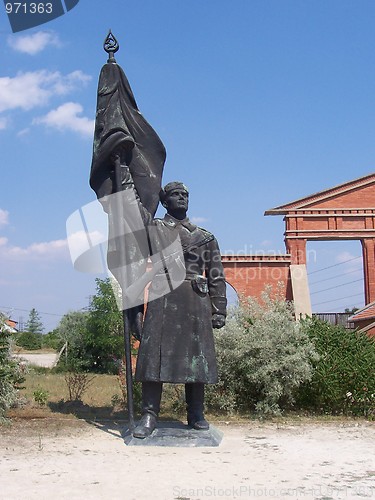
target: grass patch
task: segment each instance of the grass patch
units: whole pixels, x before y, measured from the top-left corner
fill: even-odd
[[[72,414],[80,418],[90,419],[103,418],[119,418],[124,419],[126,416],[124,409],[121,405],[114,406],[112,403],[113,397],[116,394],[117,400],[121,400],[121,392],[117,376],[113,375],[93,375],[94,379],[85,392],[82,397],[82,401],[76,402],[68,401],[69,397],[68,389],[64,373],[55,373],[53,370],[47,369],[40,370],[31,368],[20,392],[21,399],[22,403],[20,407],[12,409],[9,413],[9,417],[30,418],[43,418],[51,417],[53,413],[68,414]],[[48,394],[47,403],[44,407],[39,401],[35,399],[35,394]]]
[[[56,416],[67,418],[75,417],[88,420],[99,420],[103,419],[120,420],[126,420],[126,409],[120,404],[114,404],[113,401],[122,401],[122,395],[117,375],[96,374],[93,381],[82,398],[81,402],[68,402],[68,390],[63,373],[57,373],[50,369],[36,370],[31,369],[26,378],[23,389],[19,392],[25,403],[21,407],[9,410],[8,416],[12,418],[32,419],[49,418]],[[294,425],[309,423],[324,424],[334,423],[351,424],[355,421],[364,421],[364,418],[349,418],[344,416],[318,415],[304,411],[285,412],[282,416],[265,418],[264,423],[283,425],[287,424]],[[160,418],[166,420],[179,419],[185,421],[184,385],[164,384]],[[215,414],[207,412],[206,415],[209,421],[231,425],[245,425],[251,422],[261,424],[259,417],[254,414]],[[48,400],[46,406],[39,404],[35,399],[35,393],[44,393],[48,393]]]
[[[22,395],[29,399],[33,399],[33,394],[36,390],[41,389],[48,392],[49,396],[48,401],[55,403],[68,399],[68,390],[63,373],[54,373],[50,370],[44,368],[43,373],[39,373],[39,370],[32,370],[26,376],[24,387],[21,391]],[[88,388],[82,399],[82,403],[95,407],[110,406],[112,398],[114,394],[121,396],[120,388],[118,383],[117,376],[111,375],[95,375],[93,382]]]

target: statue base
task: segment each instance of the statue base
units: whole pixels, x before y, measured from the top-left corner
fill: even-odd
[[[133,437],[128,427],[125,427],[122,433],[125,444],[129,446],[146,446],[191,447],[215,447],[219,446],[223,436],[223,433],[211,424],[209,430],[196,430],[180,422],[158,422],[158,426],[150,436],[143,439]]]

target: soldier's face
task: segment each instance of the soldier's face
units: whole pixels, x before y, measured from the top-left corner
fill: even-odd
[[[185,190],[181,189],[176,189],[169,193],[169,194],[165,201],[165,206],[168,212],[171,213],[184,210],[186,212],[188,209],[188,194]]]

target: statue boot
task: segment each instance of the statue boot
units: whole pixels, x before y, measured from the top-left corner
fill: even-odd
[[[133,437],[143,439],[151,435],[155,428],[156,428],[158,415],[160,410],[160,403],[162,391],[162,383],[154,382],[142,382],[142,417],[133,432]]]
[[[209,423],[205,420],[204,415],[204,383],[190,383],[185,385],[185,395],[187,407],[187,417],[188,425],[192,427],[197,430],[209,430]]]

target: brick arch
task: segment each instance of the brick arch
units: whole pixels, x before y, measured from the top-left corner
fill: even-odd
[[[222,255],[222,259],[226,280],[235,290],[239,296],[251,296],[260,297],[260,296],[266,285],[272,285],[274,291],[281,282],[283,296],[288,300],[293,300],[290,276],[290,256],[286,255],[243,255],[239,256],[229,255]]]
[[[366,304],[375,301],[375,173],[360,178],[295,201],[266,211],[264,215],[284,215],[285,227],[285,245],[291,259],[291,267],[302,269],[306,267],[306,242],[310,240],[360,240],[362,247],[365,295]],[[305,285],[308,294],[307,279]]]

